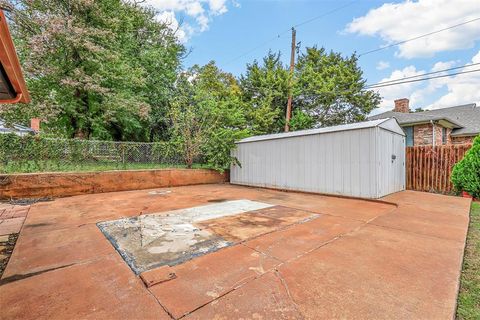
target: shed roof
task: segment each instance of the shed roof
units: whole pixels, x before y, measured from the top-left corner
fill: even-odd
[[[401,135],[405,135],[404,131],[400,127],[396,119],[392,118],[383,119],[373,120],[349,124],[340,125],[314,129],[302,130],[284,133],[271,134],[248,137],[237,142],[238,143],[243,143],[266,140],[281,139],[286,138],[303,136],[345,131],[362,129],[374,127],[381,127],[385,129]]]

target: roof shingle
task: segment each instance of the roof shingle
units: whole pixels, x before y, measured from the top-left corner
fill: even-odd
[[[451,135],[454,136],[466,136],[475,135],[480,133],[480,108],[474,103],[471,104],[463,105],[445,108],[430,110],[414,113],[405,113],[389,111],[369,117],[369,120],[388,118],[392,117],[396,118],[400,125],[419,122],[444,119],[458,126],[454,128]]]

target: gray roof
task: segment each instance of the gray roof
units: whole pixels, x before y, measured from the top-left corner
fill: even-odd
[[[407,113],[388,111],[368,118],[371,120],[394,117],[401,125],[433,121],[444,120],[450,122],[453,126],[452,136],[466,136],[475,135],[480,133],[480,108],[474,103],[470,104],[444,108],[431,110],[427,110],[422,112],[411,113]]]
[[[16,124],[9,125],[8,126],[4,120],[0,119],[0,134],[9,133],[14,133],[23,135],[24,134],[35,134],[34,130],[28,127]]]
[[[396,120],[392,118],[393,119],[380,119],[348,124],[326,127],[315,129],[302,130],[283,133],[271,134],[254,136],[242,139],[242,140],[236,142],[238,143],[255,142],[253,141],[269,140],[286,138],[327,133],[333,132],[353,130],[375,127],[379,126],[387,130],[395,132],[399,134],[404,135],[403,131]]]

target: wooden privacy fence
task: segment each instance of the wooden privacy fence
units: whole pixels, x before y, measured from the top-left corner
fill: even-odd
[[[406,188],[411,190],[444,193],[449,193],[453,191],[453,186],[450,179],[453,166],[464,157],[465,153],[471,146],[471,144],[461,144],[457,145],[425,146],[415,146],[406,148]]]

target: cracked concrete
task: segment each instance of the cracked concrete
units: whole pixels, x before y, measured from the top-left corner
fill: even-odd
[[[272,207],[274,205],[248,200],[235,200],[184,209],[144,215],[116,220],[97,223],[98,226],[116,249],[136,274],[165,265],[175,265],[205,254],[216,251],[233,243],[208,230],[199,228],[195,223],[210,220],[221,217],[231,216],[255,210]]]
[[[32,205],[3,278],[18,279],[0,286],[0,317],[30,319],[100,318],[130,319],[134,318],[163,319],[361,319],[369,318],[408,319],[453,319],[471,201],[465,199],[418,192],[401,192],[384,198],[387,203],[224,185],[205,185],[169,189],[171,193],[153,196],[147,191],[140,191],[71,197]],[[229,240],[235,244],[169,267],[155,268],[142,274],[143,281],[136,276],[97,227],[96,223],[184,209],[242,199],[268,204],[272,207],[191,223],[197,228]],[[154,245],[155,230],[148,229],[143,242]]]

